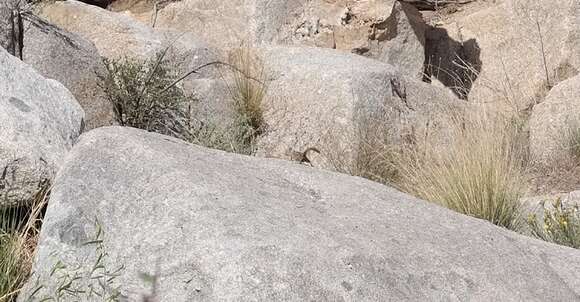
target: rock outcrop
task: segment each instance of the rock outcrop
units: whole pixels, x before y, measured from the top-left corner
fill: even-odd
[[[131,128],[103,127],[84,134],[68,156],[55,181],[40,238],[34,274],[19,299],[24,302],[33,293],[36,300],[53,296],[60,281],[77,296],[64,295],[60,301],[96,301],[96,294],[125,296],[130,302],[145,298],[163,301],[435,301],[576,301],[580,295],[580,252],[522,236],[484,221],[464,216],[363,179],[314,169],[286,161],[240,156],[191,145],[175,139]]]
[[[551,88],[559,82],[577,74],[580,70],[580,7],[577,0],[506,0],[504,1],[484,1],[467,7],[462,11],[441,20],[437,27],[444,39],[450,39],[462,43],[473,42],[466,51],[478,51],[480,63],[459,62],[439,65],[436,60],[432,65],[444,75],[451,72],[451,76],[461,78],[469,84],[466,93],[472,101],[491,104],[491,107],[502,110],[526,110],[541,100]],[[476,71],[471,79],[461,74],[461,69],[455,69],[453,65],[463,65],[463,69]],[[442,45],[436,41],[435,45]]]
[[[0,207],[21,205],[29,201],[38,190],[40,185],[51,179],[63,162],[63,158],[81,132],[83,127],[84,112],[71,93],[62,85],[54,80],[47,80],[32,68],[9,54],[4,49],[0,49],[0,195]]]
[[[408,140],[425,140],[443,146],[446,140],[446,129],[454,116],[461,116],[466,104],[448,91],[406,76],[390,65],[356,55],[329,49],[302,47],[279,47],[263,47],[259,52],[267,72],[267,83],[268,91],[264,105],[267,128],[260,142],[260,152],[268,156],[285,158],[284,154],[290,150],[302,151],[309,147],[317,147],[323,155],[317,165],[324,166],[329,163],[324,159],[352,166],[357,162],[362,146],[375,138],[379,141],[395,145]],[[346,151],[341,155],[339,150]]]

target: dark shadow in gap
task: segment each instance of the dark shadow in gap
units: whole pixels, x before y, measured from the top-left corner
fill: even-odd
[[[466,41],[456,41],[449,36],[447,30],[440,28],[430,27],[426,32],[425,55],[424,72],[423,81],[431,83],[435,79],[453,91],[461,99],[467,100],[473,84],[481,71],[482,65],[480,57],[481,51],[477,42],[474,38]]]

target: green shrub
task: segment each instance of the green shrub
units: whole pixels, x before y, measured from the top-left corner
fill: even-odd
[[[521,146],[514,145],[518,130],[511,121],[496,117],[476,117],[467,122],[458,120],[455,124],[450,145],[445,148],[438,146],[423,146],[418,149],[416,145],[404,148],[398,156],[396,165],[399,173],[398,185],[401,189],[419,197],[442,205],[460,213],[487,220],[494,224],[516,231],[521,225],[521,198],[525,189],[523,161],[524,155]]]
[[[15,301],[18,292],[28,276],[27,260],[28,256],[25,249],[25,242],[23,242],[23,238],[17,234],[0,234],[0,301]]]
[[[172,71],[163,53],[158,53],[155,58],[143,61],[133,59],[115,60],[104,60],[108,72],[104,75],[100,75],[100,85],[105,92],[114,109],[116,120],[120,125],[133,127],[168,135],[178,136],[183,132],[182,125],[187,116],[186,108],[188,99],[182,90],[177,85],[169,86],[178,78],[178,74]]]
[[[74,264],[69,262],[73,262],[71,258],[64,259],[67,252],[59,251],[53,251],[50,255],[53,264],[50,269],[50,279],[41,281],[40,275],[37,277],[26,297],[21,297],[21,301],[60,301],[64,300],[83,301],[95,301],[112,302],[127,301],[126,297],[122,296],[118,280],[125,268],[124,265],[120,265],[110,260],[103,243],[104,242],[103,231],[97,220],[95,220],[95,235],[82,244],[81,248],[87,248],[92,250],[90,256],[79,259],[75,259]]]
[[[540,222],[535,214],[530,215],[528,218],[528,224],[532,233],[532,235],[543,240],[550,242],[575,248],[580,248],[580,213],[578,205],[567,207],[564,206],[560,198],[557,198],[556,201],[551,204],[552,208],[546,208],[543,203],[543,218],[541,224]]]
[[[253,125],[261,124],[261,113],[257,114],[255,108],[241,105],[246,102],[254,104],[257,97],[249,97],[251,91],[236,99],[236,103],[239,115],[230,123],[218,126],[212,122],[195,118],[196,114],[192,110],[190,104],[198,101],[186,95],[177,84],[186,77],[177,75],[175,66],[171,66],[165,58],[165,52],[157,54],[153,59],[140,61],[132,59],[114,60],[106,60],[107,74],[99,76],[100,80],[100,85],[105,92],[114,109],[117,121],[120,125],[133,127],[172,136],[189,142],[211,148],[242,154],[252,154],[254,149],[253,144],[257,132]],[[235,82],[243,83],[241,79]],[[237,74],[236,78],[243,77]]]

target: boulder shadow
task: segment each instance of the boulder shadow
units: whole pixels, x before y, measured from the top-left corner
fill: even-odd
[[[466,41],[457,41],[450,37],[446,29],[433,27],[429,27],[425,34],[425,56],[423,81],[430,83],[436,80],[453,91],[460,99],[467,100],[473,84],[478,77],[482,69],[481,52],[479,45],[475,39],[470,39]]]

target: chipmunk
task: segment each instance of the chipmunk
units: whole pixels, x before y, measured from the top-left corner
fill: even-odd
[[[290,159],[290,160],[295,161],[301,163],[307,163],[311,165],[312,167],[312,163],[308,156],[308,153],[312,151],[313,152],[315,152],[319,154],[321,153],[317,148],[313,147],[308,147],[305,151],[301,152],[291,150],[289,153]]]

